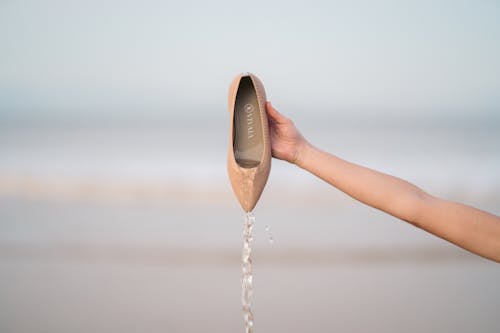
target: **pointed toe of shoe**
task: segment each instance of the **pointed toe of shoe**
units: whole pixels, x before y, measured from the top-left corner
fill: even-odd
[[[238,201],[245,212],[249,212],[253,210],[259,200],[267,182],[270,171],[270,164],[261,168],[245,169],[238,166],[236,162],[228,165],[228,172],[232,188]]]

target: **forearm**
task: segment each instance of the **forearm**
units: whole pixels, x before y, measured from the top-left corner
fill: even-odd
[[[306,143],[302,148],[299,156],[295,162],[298,166],[312,173],[355,199],[392,215],[472,252],[500,263],[500,218],[494,215],[469,206],[440,199],[429,195],[414,185],[403,180],[365,167],[354,164],[322,151]]]
[[[423,198],[426,194],[417,187],[401,179],[346,161],[328,153],[322,151],[306,143],[295,163],[300,167],[312,173],[355,199],[375,208],[379,209],[404,220],[408,221],[412,221],[417,213],[413,204],[417,200]]]

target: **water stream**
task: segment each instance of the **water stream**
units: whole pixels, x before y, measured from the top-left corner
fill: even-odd
[[[242,306],[244,318],[245,330],[246,333],[252,333],[254,324],[253,315],[251,308],[251,300],[253,283],[252,264],[252,260],[251,253],[252,255],[251,242],[253,241],[252,230],[254,226],[255,218],[252,212],[245,213],[244,222],[243,239],[242,262],[242,277],[241,281],[242,285]]]

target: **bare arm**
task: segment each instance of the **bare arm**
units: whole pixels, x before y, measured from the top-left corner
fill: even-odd
[[[349,162],[316,148],[306,141],[295,127],[293,122],[280,114],[268,103],[267,108],[270,121],[272,151],[275,157],[289,161],[312,173],[355,199],[410,223],[422,229],[451,242],[469,251],[489,259],[500,262],[500,218],[495,215],[482,211],[473,207],[433,197],[412,184],[401,179],[361,166]]]

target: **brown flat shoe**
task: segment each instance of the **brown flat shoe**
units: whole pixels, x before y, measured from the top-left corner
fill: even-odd
[[[252,211],[260,197],[269,176],[271,165],[271,151],[267,116],[265,108],[266,96],[263,84],[256,76],[250,73],[244,73],[235,77],[230,86],[228,100],[228,105],[230,116],[230,137],[227,168],[232,187],[236,196],[245,212]]]

